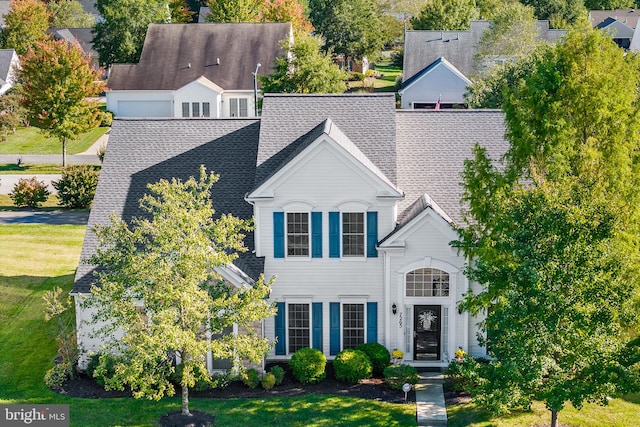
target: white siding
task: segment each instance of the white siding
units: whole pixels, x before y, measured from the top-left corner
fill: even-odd
[[[464,94],[467,90],[466,87],[467,83],[445,66],[441,64],[417,80],[412,84],[403,92],[401,100],[401,109],[412,109],[414,103],[436,103],[440,97],[442,103],[464,103]]]
[[[140,91],[106,91],[107,110],[112,112],[115,116],[124,117],[172,117],[173,113],[172,101],[173,97],[170,92]]]
[[[199,104],[199,113],[198,117],[203,117],[203,103],[209,103],[210,107],[210,118],[217,118],[221,117],[220,113],[221,95],[220,93],[198,82],[194,82],[176,91],[174,95],[173,112],[173,117],[182,117],[182,103],[184,102],[189,103],[190,108],[189,109],[190,112],[189,117],[193,117],[192,110],[192,104],[195,103]]]

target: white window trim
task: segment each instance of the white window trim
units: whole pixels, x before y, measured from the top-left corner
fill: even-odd
[[[363,315],[364,319],[363,326],[364,326],[363,333],[363,343],[367,343],[367,297],[348,296],[343,297],[339,297],[340,307],[340,351],[344,351],[344,304],[359,304],[363,305]]]
[[[308,305],[309,309],[309,348],[312,348],[313,344],[313,314],[312,299],[309,297],[302,297],[295,296],[291,297],[285,297],[285,313],[286,331],[285,331],[287,347],[286,350],[286,354],[290,357],[293,353],[289,351],[290,347],[289,324],[289,304],[303,304]]]
[[[312,256],[312,247],[311,218],[312,216],[310,211],[301,210],[299,211],[292,210],[284,212],[285,218],[284,224],[285,248],[285,259],[292,261],[310,261]],[[308,251],[307,255],[289,255],[288,252],[288,227],[288,214],[292,214],[301,213],[307,213],[307,225],[308,247]]]

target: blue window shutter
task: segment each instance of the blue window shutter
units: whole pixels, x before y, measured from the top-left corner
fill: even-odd
[[[330,355],[337,355],[340,351],[340,302],[331,302],[330,305]]]
[[[370,343],[373,342],[377,342],[378,329],[377,320],[377,314],[378,302],[367,302],[367,338],[366,342]]]
[[[312,243],[312,258],[322,258],[322,212],[311,212]]]
[[[284,212],[273,212],[274,234],[274,258],[284,258]]]
[[[377,257],[378,253],[375,246],[376,246],[378,239],[378,213],[374,211],[372,212],[367,212],[367,257]]]
[[[286,325],[285,306],[285,302],[277,302],[277,312],[275,318],[275,334],[277,341],[275,347],[275,355],[286,355]]]
[[[329,256],[332,258],[340,258],[340,212],[329,212]]]
[[[323,333],[322,302],[313,302],[312,305],[312,347],[321,351],[323,351]]]

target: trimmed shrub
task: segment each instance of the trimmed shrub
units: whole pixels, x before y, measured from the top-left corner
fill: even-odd
[[[99,172],[92,167],[85,165],[76,165],[74,166],[69,166],[64,169],[60,180],[52,182],[53,187],[58,191],[58,195],[61,205],[70,208],[86,208],[90,206],[94,197],[98,181]]]
[[[386,347],[378,343],[365,343],[356,347],[356,350],[360,350],[366,354],[371,362],[373,370],[373,373],[381,375],[385,367],[389,366],[391,358],[390,354]]]
[[[279,385],[283,382],[285,374],[285,370],[280,366],[276,365],[271,368],[269,372],[274,375],[275,379],[275,385]]]
[[[391,365],[385,368],[383,373],[387,384],[391,389],[401,390],[403,385],[406,383],[413,385],[417,384],[419,380],[418,373],[414,367],[406,364],[400,364],[398,365]]]
[[[256,388],[260,382],[260,375],[256,369],[252,368],[245,371],[242,376],[242,380],[245,385],[252,389]]]
[[[326,375],[325,370],[326,362],[326,358],[321,351],[313,348],[304,348],[295,352],[292,356],[289,363],[293,376],[302,383],[317,383],[324,379]]]
[[[472,391],[474,387],[480,379],[480,363],[461,349],[455,351],[455,357],[451,360],[445,373],[451,381],[451,386],[454,391]]]
[[[268,372],[263,375],[261,382],[262,386],[265,390],[269,390],[275,386],[276,382],[276,378],[274,374],[269,372]]]
[[[115,374],[115,366],[120,360],[119,358],[110,354],[106,354],[97,354],[92,356],[92,361],[95,357],[97,361],[91,371],[90,375],[94,377],[96,383],[103,387],[106,385],[108,380],[112,378]],[[89,375],[89,365],[87,368],[87,372]]]
[[[15,206],[20,207],[38,207],[41,203],[45,202],[50,194],[44,181],[38,181],[35,176],[29,179],[22,178],[15,184],[10,196]]]
[[[99,111],[97,117],[96,121],[97,121],[100,127],[110,127],[112,124],[113,119],[113,115],[114,114],[109,111]]]
[[[351,349],[346,349],[337,354],[333,362],[334,371],[337,379],[352,383],[356,383],[365,378],[371,377],[372,373],[372,364],[368,357],[363,351]]]
[[[52,389],[62,387],[67,379],[70,378],[73,373],[73,367],[68,363],[63,363],[59,364],[55,364],[52,368],[47,371],[44,377],[44,381],[46,386]]]

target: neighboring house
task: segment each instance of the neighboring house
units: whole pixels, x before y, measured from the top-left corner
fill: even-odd
[[[213,199],[217,214],[231,213],[242,218],[254,217],[257,230],[244,241],[250,250],[221,272],[226,280],[236,285],[249,284],[261,274],[277,277],[269,299],[277,304],[277,316],[266,320],[260,329],[276,343],[267,360],[286,360],[299,348],[318,347],[330,360],[340,351],[367,342],[380,342],[390,350],[397,348],[405,352],[405,361],[420,367],[445,367],[459,346],[475,356],[487,355],[476,339],[478,319],[457,311],[457,304],[468,290],[478,288],[463,275],[465,257],[449,244],[457,237],[453,225],[462,223],[460,173],[476,142],[484,147],[497,160],[506,150],[504,121],[501,111],[449,110],[440,112],[395,110],[394,95],[265,95],[262,118],[241,120],[115,119],[88,227],[107,223],[112,212],[128,221],[141,213],[138,203],[149,183],[172,177],[184,178],[197,173],[200,163],[221,176],[213,188]],[[85,352],[99,350],[100,343],[91,338],[86,320],[91,316],[79,303],[92,284],[92,266],[80,264],[74,286],[79,345]],[[96,236],[90,231],[85,235],[82,260],[96,251]],[[217,365],[209,358],[210,369]]]
[[[398,92],[401,97],[401,109],[431,109],[464,108],[465,104],[464,96],[471,81],[466,77],[455,67],[444,58],[439,58],[421,71],[402,83],[402,87]]]
[[[98,70],[99,66],[99,54],[93,47],[93,34],[91,28],[52,28],[47,31],[55,40],[65,40],[70,44],[77,42],[82,49],[83,53],[91,58],[91,66]]]
[[[6,24],[5,21],[5,15],[9,13],[11,10],[11,1],[5,0],[0,0],[0,29],[4,28]]]
[[[490,27],[490,21],[471,21],[469,30],[459,31],[410,30],[405,32],[405,43],[403,67],[403,81],[402,90],[410,99],[406,101],[402,99],[402,108],[432,108],[440,98],[441,106],[460,105],[460,87],[461,83],[472,78],[480,69],[481,65],[476,60],[478,45],[483,33]],[[539,39],[551,42],[558,40],[566,34],[566,30],[559,30],[549,29],[549,22],[541,19],[537,23],[539,30]],[[439,84],[441,88],[435,96],[433,91]],[[433,82],[427,81],[434,78]]]
[[[107,109],[117,117],[161,117],[203,118],[255,117],[257,90],[254,73],[268,74],[276,58],[286,53],[280,44],[284,40],[291,40],[293,35],[290,23],[210,23],[204,24],[151,24],[148,29],[139,64],[112,64],[109,74],[107,96]]]
[[[19,59],[14,49],[0,49],[0,95],[6,93],[15,83],[15,70],[19,68]]]
[[[589,12],[589,18],[593,27],[600,29],[609,33],[618,46],[625,49],[636,50],[640,50],[640,36],[635,36],[638,19],[640,16],[640,10],[630,9],[619,9],[617,10],[593,10]],[[637,40],[633,44],[634,36]]]

